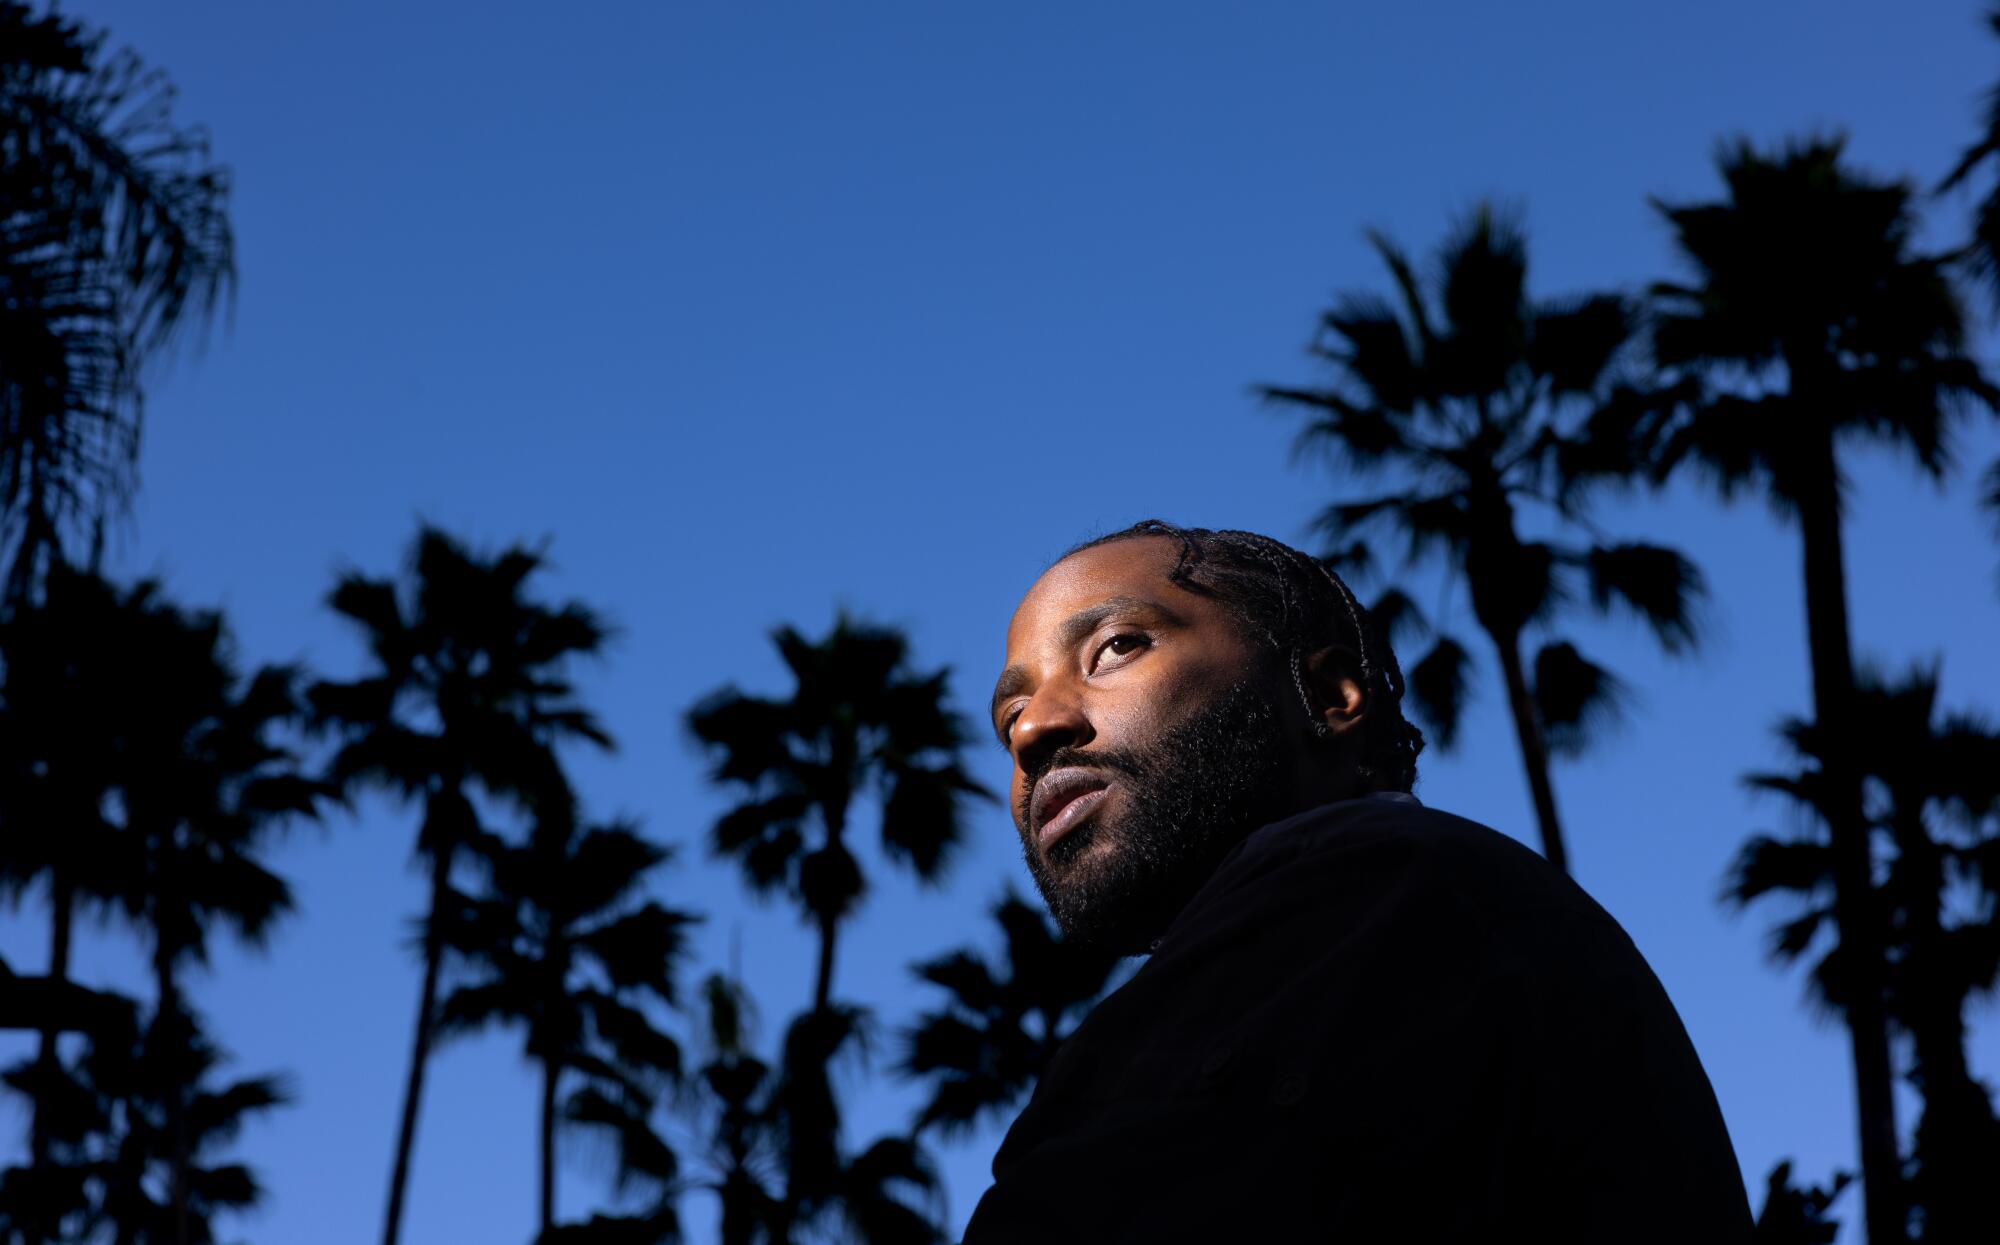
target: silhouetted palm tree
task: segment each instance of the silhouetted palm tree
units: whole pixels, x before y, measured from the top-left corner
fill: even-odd
[[[246,1121],[289,1100],[280,1080],[266,1076],[213,1086],[211,1076],[222,1058],[186,1011],[157,1010],[144,1028],[108,1026],[93,1033],[81,1056],[59,1068],[56,1090],[37,1084],[34,1091],[53,1105],[49,1173],[62,1187],[54,1192],[62,1207],[58,1230],[43,1237],[48,1221],[27,1225],[10,1217],[20,1169],[11,1170],[0,1190],[0,1240],[114,1241],[134,1245],[214,1245],[217,1218],[250,1210],[262,1201],[263,1191],[248,1166],[223,1160],[222,1154]],[[23,1089],[43,1074],[35,1063],[25,1063],[7,1071],[7,1083]]]
[[[1526,238],[1519,227],[1483,205],[1444,239],[1427,283],[1402,251],[1382,235],[1370,235],[1397,288],[1396,303],[1368,293],[1346,294],[1324,316],[1312,353],[1334,367],[1335,384],[1323,389],[1262,386],[1263,397],[1310,413],[1298,448],[1331,450],[1345,467],[1387,487],[1374,499],[1327,506],[1317,526],[1336,542],[1384,525],[1406,538],[1409,562],[1436,555],[1468,586],[1473,613],[1496,652],[1547,859],[1567,870],[1567,853],[1549,773],[1549,754],[1578,749],[1621,699],[1619,681],[1559,637],[1548,640],[1530,662],[1522,647],[1530,630],[1547,627],[1580,576],[1599,611],[1622,605],[1636,612],[1670,653],[1686,650],[1696,638],[1692,608],[1702,589],[1700,574],[1682,555],[1661,546],[1604,540],[1582,509],[1591,484],[1628,480],[1640,469],[1630,432],[1642,408],[1614,381],[1635,329],[1634,309],[1608,293],[1537,304],[1526,295]],[[1470,678],[1471,658],[1462,644],[1441,630],[1431,651],[1410,669],[1410,694],[1442,746],[1452,744]],[[1584,540],[1556,543],[1523,538],[1520,512],[1526,507]],[[1406,594],[1397,592],[1377,606],[1384,626],[1426,628]],[[1355,562],[1365,547],[1353,543],[1329,560]]]
[[[860,1009],[830,1005],[799,1014],[786,1034],[783,1054],[763,1102],[785,1177],[784,1193],[771,1218],[767,1236],[772,1245],[787,1245],[838,1220],[859,1240],[874,1245],[926,1245],[941,1238],[936,1221],[938,1183],[929,1162],[914,1137],[883,1136],[853,1155],[842,1146],[842,1115],[832,1081],[836,1063],[866,1056],[868,1017]]]
[[[138,368],[179,326],[208,318],[233,281],[233,242],[225,210],[226,174],[210,160],[205,133],[173,123],[171,85],[129,51],[106,55],[103,34],[54,14],[34,17],[27,5],[0,1],[0,342],[0,553],[0,601],[17,602],[31,594],[51,561],[74,556],[65,543],[92,533],[132,492],[142,409]]]
[[[1042,911],[1009,894],[992,909],[1006,942],[1005,963],[998,971],[976,952],[965,948],[914,967],[918,976],[948,992],[946,1005],[923,1015],[905,1035],[906,1051],[900,1071],[932,1084],[931,1097],[914,1122],[917,1133],[934,1126],[948,1134],[966,1131],[983,1115],[1005,1113],[1031,1090],[1057,1049],[1103,994],[1120,958],[1106,950],[1065,944]]]
[[[753,1245],[782,1219],[783,1197],[771,1191],[780,1178],[776,1138],[766,1099],[772,1069],[752,1053],[750,1000],[738,982],[716,972],[705,979],[701,990],[704,1018],[701,1034],[707,1056],[699,1070],[700,1097],[696,1114],[710,1177],[707,1185],[720,1200],[720,1245]]]
[[[346,574],[328,600],[331,607],[364,630],[374,668],[357,681],[318,684],[309,693],[317,716],[344,737],[329,776],[342,787],[383,786],[424,807],[416,851],[430,873],[431,898],[424,924],[424,971],[386,1214],[384,1242],[394,1245],[398,1231],[454,898],[453,873],[467,847],[486,838],[473,802],[476,793],[530,810],[567,808],[570,797],[555,754],[557,742],[580,739],[608,748],[611,742],[576,701],[563,673],[568,658],[598,651],[607,632],[592,612],[576,601],[555,608],[531,598],[527,582],[541,565],[541,557],[516,546],[490,559],[474,555],[439,530],[426,528],[418,535],[405,584]]]
[[[1926,1241],[1973,1240],[1989,1232],[1994,1214],[1989,1177],[2000,1165],[2000,1134],[1989,1092],[1969,1071],[1964,1014],[1969,996],[2000,983],[2000,929],[1995,910],[2000,893],[2000,733],[1964,714],[1934,721],[1937,681],[1933,670],[1917,672],[1893,687],[1864,679],[1854,705],[1867,733],[1866,746],[1841,748],[1813,724],[1791,721],[1783,732],[1803,767],[1797,773],[1752,775],[1752,786],[1785,794],[1811,816],[1806,836],[1785,840],[1759,834],[1747,842],[1733,869],[1726,897],[1739,905],[1774,894],[1788,895],[1804,910],[1774,930],[1773,955],[1786,962],[1817,951],[1810,978],[1815,999],[1844,1014],[1854,997],[1853,961],[1834,911],[1836,861],[1826,829],[1831,802],[1844,796],[1843,786],[1830,780],[1830,756],[1860,756],[1866,782],[1868,826],[1887,848],[1873,908],[1886,961],[1888,1014],[1913,1040],[1912,1080],[1925,1095],[1907,1207]]]
[[[205,961],[208,929],[219,921],[254,943],[289,906],[288,887],[257,860],[268,832],[287,816],[314,814],[318,787],[302,776],[276,732],[299,717],[292,671],[267,667],[245,682],[234,669],[220,616],[185,613],[162,600],[151,583],[127,592],[56,566],[41,608],[23,607],[0,628],[8,681],[0,732],[13,771],[0,807],[13,872],[47,876],[55,924],[51,982],[65,981],[69,925],[76,896],[121,908],[150,943],[159,1015],[170,1019],[184,1011],[178,976],[185,963]],[[169,1202],[182,1208],[189,1194],[179,1175],[186,1150],[168,1149]],[[186,1123],[178,1098],[160,1088],[170,1126]],[[43,1031],[43,1064],[55,1058],[53,1023]]]
[[[220,618],[215,615],[184,617],[163,610],[137,656],[151,674],[150,686],[125,700],[132,719],[121,764],[122,833],[135,839],[118,857],[137,871],[117,890],[128,917],[149,936],[158,1014],[170,1025],[186,1011],[179,982],[183,965],[207,961],[207,930],[219,921],[248,943],[261,944],[275,920],[291,909],[289,886],[257,859],[270,829],[286,817],[314,815],[318,786],[296,772],[294,756],[274,738],[274,731],[298,719],[294,672],[278,668],[263,669],[243,687],[226,659]],[[168,1200],[177,1215],[175,1241],[190,1242],[189,1202],[200,1195],[189,1187],[182,1168],[192,1159],[191,1103],[162,1084],[168,1149]]]
[[[0,892],[16,902],[38,882],[47,889],[50,925],[49,990],[56,1003],[40,1016],[40,1084],[56,1084],[58,1033],[81,1024],[60,1001],[75,996],[69,966],[72,928],[80,906],[102,908],[118,900],[133,871],[119,859],[132,842],[109,817],[120,784],[121,710],[147,673],[128,660],[131,635],[148,627],[148,617],[167,608],[150,582],[123,592],[101,579],[58,567],[51,569],[43,599],[0,618]],[[40,1098],[30,1133],[31,1166],[43,1166],[49,1154]]]
[[[819,932],[819,955],[813,1008],[829,1008],[839,925],[853,910],[866,888],[862,870],[846,839],[848,820],[856,797],[873,793],[881,804],[880,841],[885,853],[926,881],[937,881],[962,833],[962,796],[988,796],[959,763],[966,732],[946,704],[948,671],[919,676],[907,669],[907,641],[899,632],[840,618],[823,641],[810,642],[789,626],[777,629],[773,638],[796,683],[786,700],[750,696],[727,686],[704,699],[688,715],[690,730],[716,756],[713,781],[741,787],[747,798],[715,823],[713,851],[739,858],[753,891],[785,890]]]
[[[1844,167],[1839,141],[1815,141],[1766,157],[1742,142],[1723,149],[1718,164],[1729,195],[1725,201],[1658,207],[1670,224],[1691,282],[1655,286],[1654,356],[1659,366],[1682,377],[1663,437],[1663,471],[1691,463],[1727,496],[1754,489],[1801,529],[1815,721],[1837,728],[1851,721],[1854,678],[1846,599],[1838,445],[1864,437],[1906,448],[1922,470],[1936,477],[1948,467],[1946,434],[1953,417],[1974,403],[1994,407],[2000,398],[1965,350],[1961,309],[1939,259],[1914,254],[1909,188],[1871,180]],[[1828,797],[1841,941],[1852,961],[1846,1015],[1853,1044],[1869,1239],[1877,1245],[1903,1238],[1896,1186],[1896,1134],[1875,919],[1869,915],[1869,844],[1862,813],[1858,759],[1832,756],[1827,770],[1841,789]],[[1861,735],[1835,728],[1828,737],[1837,748]]]
[[[555,1131],[564,1084],[573,1083],[564,1118],[611,1132],[623,1158],[621,1172],[649,1177],[661,1190],[672,1188],[678,1169],[672,1149],[653,1143],[647,1121],[659,1090],[681,1078],[680,1046],[660,1028],[649,1008],[676,1005],[675,968],[686,952],[684,928],[696,918],[638,898],[647,874],[668,859],[668,850],[645,840],[631,825],[578,826],[561,810],[548,810],[525,845],[494,849],[491,893],[466,902],[464,915],[451,923],[450,943],[467,964],[466,979],[442,999],[438,1020],[440,1038],[498,1023],[519,1023],[526,1029],[526,1055],[541,1066],[539,1232],[546,1236],[554,1226]],[[598,1233],[612,1231],[608,1218],[599,1216]]]

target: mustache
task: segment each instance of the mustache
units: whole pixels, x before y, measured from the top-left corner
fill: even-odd
[[[1024,829],[1029,825],[1032,796],[1042,777],[1052,770],[1068,767],[1107,770],[1142,779],[1148,771],[1143,758],[1138,752],[1130,750],[1111,750],[1089,751],[1072,748],[1062,748],[1051,753],[1031,767],[1023,766],[1024,780],[1023,792],[1014,809],[1016,824]]]

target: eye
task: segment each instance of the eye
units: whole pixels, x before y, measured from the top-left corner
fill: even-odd
[[[1100,644],[1093,655],[1093,669],[1102,669],[1108,659],[1123,659],[1148,646],[1150,642],[1149,638],[1141,633],[1126,632],[1112,635]],[[1114,660],[1113,667],[1123,662]]]

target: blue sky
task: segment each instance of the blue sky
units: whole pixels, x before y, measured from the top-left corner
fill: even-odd
[[[910,629],[921,665],[950,665],[961,707],[977,707],[999,666],[1005,619],[1044,561],[1079,538],[1150,515],[1305,539],[1307,516],[1347,485],[1286,457],[1292,424],[1250,397],[1253,382],[1315,380],[1302,345],[1332,291],[1385,284],[1360,235],[1378,225],[1420,251],[1475,197],[1497,196],[1525,210],[1538,294],[1635,287],[1672,272],[1666,230],[1647,200],[1713,197],[1715,140],[1845,130],[1863,167],[1934,183],[1967,141],[2000,58],[1974,3],[1545,3],[972,5],[363,3],[316,5],[65,3],[167,71],[231,168],[242,286],[230,324],[152,383],[139,502],[112,549],[120,572],[160,574],[183,601],[227,607],[247,657],[353,671],[360,648],[319,603],[339,568],[392,569],[422,516],[482,544],[549,539],[548,592],[601,606],[621,637],[582,681],[622,748],[576,766],[588,801],[685,847],[659,893],[707,912],[703,964],[721,965],[736,941],[770,1036],[809,996],[812,942],[783,907],[755,905],[699,845],[721,807],[679,725],[685,707],[719,683],[784,690],[766,632],[781,621],[820,631],[840,606]],[[1727,915],[1714,902],[1724,864],[1749,829],[1790,827],[1736,780],[1778,759],[1767,728],[1807,704],[1796,536],[1763,513],[1678,490],[1604,506],[1608,531],[1680,544],[1706,568],[1714,595],[1706,653],[1669,663],[1631,627],[1582,626],[1579,639],[1639,690],[1627,729],[1555,778],[1579,879],[1625,925],[1667,986],[1706,1062],[1754,1192],[1781,1156],[1813,1178],[1854,1162],[1845,1042],[1760,955],[1768,914]],[[289,1070],[300,1102],[245,1135],[272,1196],[244,1236],[306,1244],[364,1240],[377,1231],[418,975],[403,940],[422,899],[408,813],[380,804],[293,837],[278,854],[303,908],[263,955],[226,952],[192,990],[243,1071]],[[1947,702],[1997,709],[1995,548],[1963,471],[1941,491],[1887,457],[1857,458],[1849,556],[1857,646],[1893,665],[1941,654]],[[410,1241],[525,1239],[532,1232],[535,1087],[512,1034],[448,1048],[433,1067],[408,1210]],[[887,1076],[895,1029],[927,1001],[904,967],[930,950],[988,938],[983,906],[1025,877],[1005,811],[985,809],[947,887],[925,892],[884,870],[842,955],[837,991],[877,1009],[884,1041],[852,1122],[857,1140],[901,1124],[914,1099]],[[1424,799],[1530,838],[1529,801],[1491,679],[1455,756],[1425,755]],[[942,1152],[953,1225],[970,1214],[996,1132]],[[115,930],[83,940],[79,975],[138,985],[138,955]],[[603,1198],[605,1170],[582,1155],[566,1167],[558,1209],[581,1216]],[[46,954],[39,910],[0,916],[0,949],[17,964]],[[2000,1077],[2000,1037],[1977,1013],[1974,1066]],[[1959,229],[1964,197],[1931,204],[1940,239]],[[1960,443],[1967,467],[2000,454],[1985,428]],[[1005,756],[983,745],[978,772],[1003,786]],[[713,1212],[696,1195],[683,1208],[699,1240]]]

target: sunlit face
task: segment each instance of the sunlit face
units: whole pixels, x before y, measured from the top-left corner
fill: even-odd
[[[1181,588],[1168,579],[1178,548],[1164,537],[1138,537],[1080,551],[1044,573],[1019,606],[1008,630],[1007,661],[992,702],[994,727],[1014,760],[1010,801],[1031,873],[1066,932],[1129,944],[1148,935],[1187,898],[1226,848],[1278,806],[1291,768],[1296,734],[1279,715],[1275,663],[1222,601]]]

